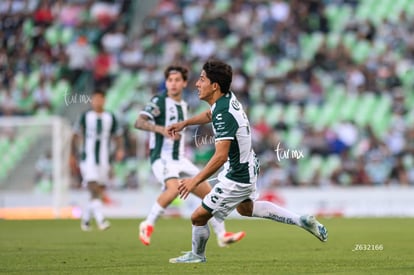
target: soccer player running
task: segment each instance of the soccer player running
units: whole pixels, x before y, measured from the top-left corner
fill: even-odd
[[[98,229],[105,230],[110,227],[110,223],[106,220],[102,211],[102,205],[105,187],[109,179],[110,169],[110,150],[112,139],[116,144],[115,159],[120,162],[124,156],[122,132],[118,122],[114,114],[108,111],[104,110],[105,98],[105,94],[102,90],[96,89],[93,93],[91,99],[91,109],[82,114],[75,128],[75,132],[72,139],[72,160],[76,159],[80,142],[82,145],[80,167],[83,183],[86,184],[90,194],[90,199],[82,212],[81,223],[81,229],[84,231],[92,231],[91,220],[93,215]]]
[[[184,133],[177,135],[173,138],[168,135],[167,128],[171,124],[185,120],[187,116],[187,104],[182,98],[183,89],[187,86],[188,70],[182,66],[169,66],[164,71],[166,90],[165,94],[154,96],[151,100],[140,113],[135,124],[136,128],[150,132],[150,158],[153,173],[157,179],[163,186],[163,192],[158,196],[145,220],[140,223],[139,228],[139,238],[144,245],[149,245],[156,221],[160,218],[166,209],[179,194],[178,187],[180,176],[195,176],[200,170],[189,160],[184,155],[184,148],[185,144]],[[243,231],[235,233],[225,231],[225,226],[223,222],[212,219],[210,222],[217,236],[219,246],[223,247],[240,240],[244,237],[245,233]],[[210,192],[211,187],[207,181],[200,181],[197,187],[190,191],[202,199],[206,194]]]
[[[232,78],[232,68],[228,64],[215,60],[205,62],[196,85],[200,99],[205,101],[211,106],[210,110],[178,123],[171,125],[168,129],[169,134],[173,137],[187,126],[212,122],[215,135],[215,153],[203,169],[195,176],[191,178],[181,179],[178,188],[180,197],[185,199],[190,192],[215,173],[220,167],[225,166],[218,176],[218,182],[210,192],[203,199],[201,205],[191,215],[192,226],[192,250],[179,257],[170,259],[170,263],[198,263],[206,261],[205,249],[210,233],[207,224],[208,220],[213,217],[219,220],[224,220],[235,208],[243,216],[262,218],[298,226],[310,232],[322,241],[327,241],[328,234],[326,228],[312,216],[306,215],[301,216],[270,202],[264,201],[256,201],[256,183],[259,164],[252,147],[251,136],[251,131],[248,120],[242,106],[230,89]]]

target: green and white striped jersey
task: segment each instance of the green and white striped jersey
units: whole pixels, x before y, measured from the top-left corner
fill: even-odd
[[[113,113],[106,111],[99,113],[92,110],[88,110],[81,115],[80,119],[75,127],[75,132],[82,135],[83,137],[82,151],[81,160],[90,163],[108,165],[110,160],[110,154],[111,138],[114,136],[118,136],[122,134],[122,130],[119,125],[118,121]]]
[[[166,127],[174,123],[185,120],[187,117],[187,103],[182,99],[180,103],[175,101],[166,95],[160,95],[154,96],[151,100],[140,113],[149,117],[156,125],[160,125]],[[168,160],[178,160],[182,157],[184,157],[184,145],[185,147],[184,131],[182,131],[180,140],[175,141],[158,133],[150,132],[150,140],[149,144],[150,152],[150,157],[151,163],[160,158]]]
[[[229,158],[224,167],[227,169],[226,176],[228,179],[241,183],[251,183],[255,181],[259,166],[256,156],[252,148],[251,131],[248,119],[241,104],[232,92],[230,92],[217,100],[211,107],[213,128],[216,141],[223,140],[231,140],[231,144],[229,152]]]

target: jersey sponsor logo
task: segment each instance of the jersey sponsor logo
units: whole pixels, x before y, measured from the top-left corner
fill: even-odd
[[[231,103],[232,107],[236,110],[240,110],[241,107],[239,102],[236,100],[232,100]]]
[[[149,113],[150,113],[154,116],[156,117],[160,115],[160,111],[159,107],[155,104],[151,102],[149,103],[148,103],[144,110]]]
[[[169,121],[175,121],[177,118],[175,108],[171,106],[168,110],[169,112]]]
[[[222,120],[222,114],[217,114],[216,116],[216,120]]]
[[[211,202],[215,204],[215,202],[216,204],[218,199],[219,199],[216,195],[212,195],[214,196],[211,196]]]

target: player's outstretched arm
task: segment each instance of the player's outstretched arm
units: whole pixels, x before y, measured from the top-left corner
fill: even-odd
[[[228,154],[231,144],[231,140],[221,140],[216,142],[215,147],[215,153],[203,169],[194,177],[180,180],[179,186],[178,188],[181,199],[186,199],[190,192],[194,190],[196,186],[210,177],[222,167],[228,158]]]
[[[167,129],[166,127],[159,125],[151,123],[146,115],[141,114],[136,121],[134,127],[141,130],[148,131],[160,134],[166,137],[171,137],[175,140],[179,140],[181,136],[180,134],[176,134],[173,138],[172,136],[168,134]]]
[[[71,143],[71,150],[69,162],[70,167],[72,171],[76,171],[78,167],[78,162],[77,158],[78,150],[78,144],[80,143],[80,139],[81,139],[80,135],[76,133],[75,132],[72,136]]]
[[[208,111],[203,112],[188,119],[177,123],[175,123],[167,127],[167,131],[169,136],[172,137],[176,137],[174,136],[186,127],[192,125],[197,125],[204,124],[208,123],[212,121],[211,110],[206,110]]]
[[[151,123],[148,116],[141,114],[136,121],[134,126],[135,126],[136,129],[158,133],[164,135],[165,131],[163,126]]]
[[[121,136],[117,136],[114,138],[116,146],[115,160],[117,161],[121,161],[123,160],[125,156],[125,152],[123,144],[123,137]]]

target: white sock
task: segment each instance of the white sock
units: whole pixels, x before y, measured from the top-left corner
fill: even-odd
[[[300,226],[300,215],[292,212],[284,208],[280,207],[273,203],[265,201],[255,201],[253,207],[253,211],[252,216],[262,218],[268,219],[279,222],[288,224],[292,224]]]
[[[225,227],[225,223],[219,221],[214,217],[210,219],[209,222],[211,225],[213,229],[213,230],[218,238],[224,237],[224,236],[226,232]]]
[[[90,203],[91,211],[97,223],[97,224],[101,224],[104,220],[105,219],[103,214],[102,211],[102,201],[99,199],[92,199]]]
[[[82,214],[81,218],[83,223],[90,223],[92,207],[91,206],[91,201],[88,201],[87,205],[84,208],[82,212]]]
[[[147,222],[151,225],[155,225],[156,222],[163,213],[164,213],[165,209],[166,208],[161,207],[158,203],[159,202],[155,202],[152,207],[149,214],[148,215],[146,219]]]
[[[210,235],[210,232],[208,224],[207,224],[203,226],[197,226],[193,225],[192,228],[192,252],[197,255],[201,257],[205,257],[205,253],[206,245]]]

